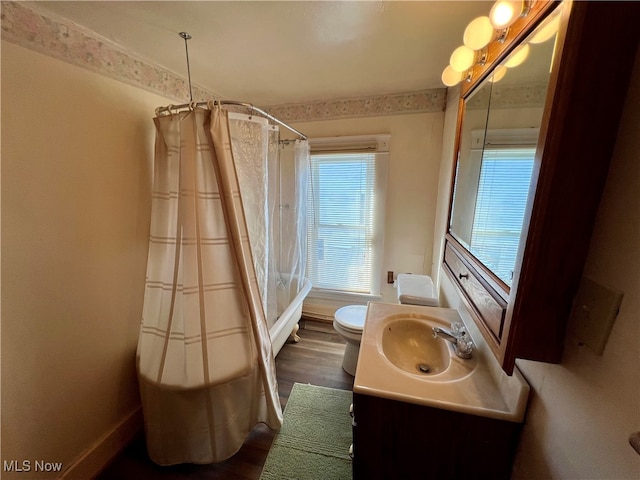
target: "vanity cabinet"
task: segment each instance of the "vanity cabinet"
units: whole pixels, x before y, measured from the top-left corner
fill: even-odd
[[[520,423],[506,421],[445,410],[367,395],[354,392],[353,463],[353,478],[357,480],[466,479],[496,480],[509,478],[521,428]]]
[[[459,109],[448,228],[445,240],[443,270],[456,288],[487,343],[506,373],[512,374],[516,358],[558,363],[561,359],[567,322],[581,276],[600,199],[605,183],[632,68],[638,52],[640,5],[633,2],[586,2],[566,0],[562,2],[539,1],[531,3],[531,11],[510,27],[503,42],[493,42],[488,49],[488,61],[471,69],[469,82],[463,82]],[[473,230],[480,207],[478,201],[480,170],[488,152],[501,153],[506,147],[519,152],[527,149],[507,144],[491,145],[490,136],[503,134],[502,128],[534,128],[537,137],[531,146],[530,180],[524,194],[520,228],[517,232],[511,263],[501,273],[492,255],[475,246],[473,237],[485,236],[485,242],[493,246],[499,244],[485,231],[475,234]],[[508,69],[504,80],[496,81],[498,71],[524,46],[530,49],[530,55],[547,50],[546,78],[540,88],[530,83],[537,80],[538,71],[522,74],[537,64],[531,58],[520,66]],[[537,32],[553,19],[558,31],[546,44],[534,41]],[[536,118],[519,124],[523,115],[515,108],[512,95],[518,91],[525,92],[526,114]],[[472,131],[477,139],[479,129],[485,142],[473,161]],[[523,80],[517,85],[504,83],[519,70]],[[534,112],[530,100],[539,95],[539,112]],[[504,112],[499,110],[500,102],[508,104]],[[475,118],[483,119],[484,123],[471,125]],[[472,163],[476,162],[469,171],[464,162]],[[508,207],[493,207],[494,212]],[[469,178],[477,179],[474,186]]]

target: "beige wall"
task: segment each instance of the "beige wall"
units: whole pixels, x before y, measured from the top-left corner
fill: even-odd
[[[628,443],[629,434],[640,429],[640,314],[640,203],[638,195],[640,188],[640,138],[637,133],[640,122],[640,58],[637,58],[616,147],[599,212],[584,273],[600,283],[624,292],[624,299],[603,355],[599,357],[569,334],[562,363],[557,365],[518,360],[517,364],[531,386],[529,407],[513,475],[513,480],[548,479],[636,479],[640,477],[640,458]],[[446,225],[447,194],[439,201],[436,246],[441,241]],[[441,189],[447,186],[446,179],[451,177],[452,156],[444,154],[441,169]],[[455,124],[449,120],[456,115],[452,103],[457,95],[452,95],[447,110],[445,140]],[[444,151],[452,149],[452,140],[445,141]],[[597,136],[597,119],[594,119],[593,134]]]
[[[431,274],[434,225],[438,190],[438,172],[441,154],[444,112],[436,112],[334,120],[298,123],[293,126],[310,138],[353,135],[378,134],[391,134],[385,220],[384,253],[382,279],[382,294],[385,301],[396,302],[396,292],[392,285],[387,284],[386,271]]]
[[[2,41],[2,329],[2,461],[31,461],[29,473],[4,474],[4,478],[54,478],[35,470],[35,461],[62,462],[65,469],[137,410],[139,403],[135,370],[135,352],[143,299],[149,219],[154,107],[171,102],[164,98]]]

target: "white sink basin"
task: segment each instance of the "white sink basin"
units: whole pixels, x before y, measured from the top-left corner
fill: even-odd
[[[387,323],[383,329],[380,338],[383,355],[395,366],[404,372],[421,375],[436,375],[445,371],[450,366],[450,355],[445,341],[433,337],[432,330],[433,325],[424,320],[411,318],[401,318]]]
[[[433,326],[449,329],[452,323],[462,321],[456,309],[370,302],[368,306],[354,384],[354,392],[459,412],[518,422],[523,421],[530,387],[516,369],[512,378],[505,375],[493,357],[488,358],[479,351],[474,351],[471,359],[463,359],[455,355],[452,344],[446,340],[433,338],[432,331]]]

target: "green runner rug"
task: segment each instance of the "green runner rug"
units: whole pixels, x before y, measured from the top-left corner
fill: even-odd
[[[295,383],[285,407],[283,425],[274,440],[263,468],[260,480],[344,480],[352,478],[351,461],[349,455],[349,448],[352,442],[351,418],[349,414],[349,407],[352,402],[352,392],[305,384]]]

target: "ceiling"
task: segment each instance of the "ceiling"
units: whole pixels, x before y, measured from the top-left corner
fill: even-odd
[[[186,77],[185,45],[178,33],[186,30],[191,36],[188,45],[192,82],[222,98],[240,100],[264,106],[406,92],[443,87],[440,77],[452,51],[460,44],[465,26],[476,16],[488,14],[492,1],[271,1],[69,1],[33,2],[39,9],[67,19],[92,31],[144,59]]]

